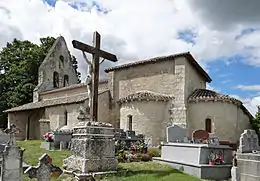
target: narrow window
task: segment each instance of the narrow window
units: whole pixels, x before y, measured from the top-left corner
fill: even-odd
[[[63,86],[65,87],[69,85],[69,76],[68,75],[64,75],[64,79]]]
[[[60,59],[61,64],[60,69],[62,65],[62,69],[64,66],[64,56],[60,55],[59,59]]]
[[[132,131],[132,115],[128,115],[128,130]]]
[[[65,110],[64,115],[64,125],[67,125],[68,121],[68,114],[67,110]]]
[[[59,86],[59,76],[58,72],[55,71],[53,74],[53,86],[54,88],[58,88]]]
[[[211,119],[207,118],[205,121],[205,130],[209,133],[213,132],[212,131],[212,124]]]

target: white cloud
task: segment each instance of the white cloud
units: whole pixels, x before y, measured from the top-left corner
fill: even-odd
[[[248,58],[245,63],[256,66],[260,65],[260,41],[258,41],[259,31],[237,38],[241,33],[242,30],[250,27],[257,28],[260,24],[258,20],[260,16],[260,11],[252,11],[259,8],[259,1],[245,2],[241,0],[233,0],[220,2],[216,0],[207,1],[203,0],[136,0],[96,0],[102,7],[112,11],[106,14],[99,13],[94,8],[90,12],[74,10],[68,3],[77,3],[88,2],[85,0],[58,0],[55,8],[50,7],[41,0],[0,0],[0,48],[10,41],[14,38],[25,39],[38,43],[40,37],[49,36],[56,36],[63,35],[67,42],[69,48],[78,59],[79,63],[79,69],[85,77],[84,71],[86,67],[80,52],[72,48],[71,41],[75,39],[88,43],[92,43],[92,33],[96,30],[100,32],[102,37],[102,48],[117,55],[119,59],[118,64],[145,58],[182,52],[189,51],[198,59],[202,66],[207,67],[207,62],[220,57],[227,57],[238,54],[243,54]],[[178,39],[178,32],[187,29],[191,29],[196,33],[195,44],[193,45]],[[259,103],[260,97],[255,97],[251,99],[245,99],[246,104],[254,111],[255,105]],[[247,87],[240,85],[239,89],[250,90],[259,90],[258,87]],[[87,3],[87,7],[78,6],[82,10],[89,9],[91,3]],[[101,68],[110,66],[111,62],[105,61]],[[215,88],[207,85],[208,88],[220,92]],[[227,62],[228,65],[233,62]]]
[[[239,85],[234,88],[247,91],[259,91],[260,89],[260,85]]]

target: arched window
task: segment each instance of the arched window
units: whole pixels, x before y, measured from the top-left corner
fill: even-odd
[[[64,75],[64,79],[63,86],[65,87],[69,85],[69,76],[68,75]]]
[[[205,130],[209,133],[213,132],[212,131],[212,122],[210,118],[207,118],[205,121]]]
[[[59,86],[59,76],[58,72],[54,71],[56,72],[53,72],[53,86],[54,88],[58,88]]]
[[[61,66],[64,67],[64,56],[60,55],[59,60],[60,58]],[[61,68],[61,67],[60,66],[60,68]]]
[[[68,121],[68,114],[67,110],[65,110],[64,115],[64,125],[67,125]]]
[[[132,131],[132,115],[129,115],[127,116],[128,120],[128,130]]]

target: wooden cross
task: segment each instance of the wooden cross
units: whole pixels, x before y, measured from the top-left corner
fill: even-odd
[[[109,60],[116,63],[117,59],[116,55],[109,53],[100,49],[100,45],[101,43],[100,41],[101,37],[99,33],[95,31],[94,34],[93,38],[93,42],[94,46],[91,46],[75,40],[72,41],[73,47],[82,51],[85,52],[92,54],[93,57],[92,62],[93,69],[92,80],[92,86],[93,90],[92,97],[92,108],[90,108],[90,113],[92,117],[93,121],[98,121],[98,96],[99,76],[99,61],[100,57]]]

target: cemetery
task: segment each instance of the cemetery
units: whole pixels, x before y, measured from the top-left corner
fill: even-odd
[[[14,124],[9,122],[7,129],[0,133],[0,178],[4,181],[18,181],[35,179],[40,181],[59,180],[76,180],[80,181],[99,180],[155,180],[194,181],[203,179],[212,180],[255,181],[260,179],[259,168],[260,149],[258,136],[254,130],[246,129],[241,135],[238,149],[236,150],[228,145],[224,145],[220,138],[211,134],[211,119],[207,118],[207,129],[193,129],[191,135],[185,124],[177,124],[155,123],[156,127],[166,130],[166,138],[160,135],[149,144],[149,140],[156,134],[147,131],[143,134],[132,130],[132,116],[128,114],[128,128],[123,129],[115,128],[112,124],[100,121],[101,115],[98,110],[99,86],[99,66],[105,59],[114,62],[118,61],[116,56],[100,49],[100,36],[99,32],[94,32],[93,46],[74,40],[71,42],[74,48],[82,51],[84,58],[88,64],[88,71],[86,84],[88,97],[73,116],[73,120],[75,124],[62,126],[57,129],[51,130],[48,126],[40,127],[41,140],[34,140],[16,141],[15,137],[22,131]],[[131,95],[129,99],[125,97],[122,102],[127,103],[134,100],[148,100],[164,102],[175,99],[171,96],[159,95],[148,92],[144,93],[140,92],[136,95]],[[172,103],[170,112],[170,120],[173,120],[179,110],[181,119],[185,118],[183,114],[185,109],[176,109]],[[215,95],[214,101],[221,97],[222,102],[228,101],[234,103],[229,98],[213,92],[203,90],[202,93]],[[201,94],[201,90],[196,90],[199,96],[193,95],[194,100],[198,102]],[[85,52],[92,54],[93,60],[89,61],[86,57]],[[29,134],[29,119],[27,125],[27,137]],[[63,116],[67,119],[67,113]],[[161,144],[157,144],[160,138]],[[149,112],[148,116],[154,114]]]

